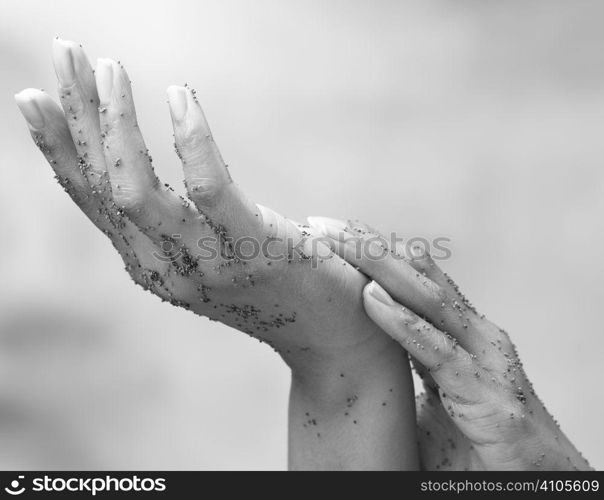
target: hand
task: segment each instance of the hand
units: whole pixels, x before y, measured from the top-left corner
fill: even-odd
[[[34,139],[55,172],[58,181],[92,222],[111,239],[135,282],[170,303],[226,324],[272,346],[294,371],[289,423],[306,439],[304,447],[295,447],[292,453],[305,459],[301,466],[320,463],[316,456],[330,456],[324,450],[334,447],[344,425],[352,436],[372,431],[370,417],[364,421],[353,413],[368,415],[380,410],[384,431],[389,430],[412,442],[412,425],[396,423],[395,407],[405,413],[411,385],[405,358],[391,348],[392,341],[364,314],[360,295],[367,278],[339,259],[320,259],[321,252],[330,253],[304,228],[249,200],[233,182],[214,141],[194,91],[187,87],[169,87],[168,94],[177,154],[182,162],[188,199],[177,196],[171,188],[158,180],[137,122],[130,81],[122,64],[102,58],[94,73],[80,45],[56,39],[53,50],[62,110],[46,93],[28,88],[15,97]],[[384,433],[383,446],[392,461],[384,462],[363,453],[330,462],[333,467],[382,465],[400,467],[414,464],[414,445],[403,451]],[[388,395],[393,409],[385,413],[379,406]],[[359,398],[354,411],[348,408],[349,398]],[[380,364],[388,367],[384,373],[373,376]],[[396,387],[396,392],[388,394],[387,387]]]
[[[417,401],[420,460],[424,469],[506,470],[589,469],[589,465],[566,437],[536,395],[508,334],[478,313],[449,278],[422,248],[408,248],[400,244],[393,247],[386,238],[364,223],[323,218],[309,218],[309,222],[319,231],[332,239],[338,254],[375,281],[365,287],[363,294],[365,308],[370,317],[405,348],[412,357],[416,370],[423,379],[426,391]]]

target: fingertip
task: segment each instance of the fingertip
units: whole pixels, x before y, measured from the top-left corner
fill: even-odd
[[[381,286],[374,281],[370,281],[364,288],[362,293],[364,309],[369,318],[375,323],[389,336],[398,341],[400,341],[401,332],[399,331],[402,324],[398,322],[400,308],[390,297]]]
[[[377,282],[372,280],[369,284],[366,285],[363,292],[366,299],[371,301],[375,301],[384,306],[390,307],[395,305],[395,303],[389,294]]]
[[[69,40],[62,39],[61,37],[57,36],[52,40],[53,51],[56,50],[58,51],[63,50],[69,50],[77,48],[81,48],[81,45],[76,42]]]
[[[167,88],[168,102],[172,118],[176,122],[180,122],[185,118],[188,107],[187,91],[185,87],[174,85]]]
[[[308,224],[313,228],[319,232],[324,235],[325,234],[324,227],[322,220],[323,218],[319,216],[308,216],[306,219]]]
[[[187,97],[189,104],[198,104],[197,93],[196,89],[195,89],[187,84],[185,84],[184,87]]]
[[[68,42],[61,39],[54,39],[53,44],[52,58],[56,75],[61,87],[71,87],[75,82],[75,76],[76,74],[74,60],[72,52],[72,47],[73,43]]]
[[[169,96],[174,93],[179,92],[186,92],[186,87],[179,85],[170,85],[166,90],[166,91],[168,95]]]
[[[177,142],[186,142],[189,137],[202,135],[207,139],[212,140],[212,135],[208,124],[204,114],[197,100],[196,91],[186,84],[182,86],[173,85],[167,89],[169,105]]]
[[[98,58],[96,64],[95,77],[100,104],[109,104],[113,95],[114,79],[114,75],[116,63],[112,59],[106,58]]]
[[[65,40],[58,37],[53,40],[53,62],[59,83],[63,86],[67,87],[75,83],[76,75],[80,78],[85,77],[81,72],[86,71],[92,74],[92,67],[81,44],[73,41]]]
[[[308,224],[322,234],[333,239],[340,240],[342,233],[347,231],[347,223],[344,221],[327,217],[317,216],[309,216],[307,219]]]
[[[31,100],[38,95],[44,93],[41,90],[33,88],[26,88],[13,95],[17,104],[25,102]]]
[[[48,94],[41,90],[32,88],[27,88],[16,94],[14,96],[15,101],[28,124],[33,129],[39,129],[43,127],[46,121],[44,115],[45,111],[50,111],[49,107],[54,103]]]
[[[111,67],[111,68],[115,65],[117,65],[117,62],[110,58],[100,57],[101,58],[97,58],[97,67],[100,66],[104,66]]]

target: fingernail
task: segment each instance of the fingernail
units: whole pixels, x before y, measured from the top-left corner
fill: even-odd
[[[33,89],[26,89],[14,96],[16,102],[25,119],[31,128],[35,129],[39,129],[43,127],[45,123],[45,120],[40,108],[35,100],[36,95],[40,93],[40,91]]]
[[[406,326],[413,325],[419,321],[419,317],[413,312],[405,307],[401,307],[400,312],[404,322]]]
[[[167,89],[168,99],[170,109],[172,117],[175,121],[179,121],[183,120],[186,114],[187,110],[187,92],[185,88],[177,86],[172,86]]]
[[[113,65],[114,67],[114,62],[110,59],[98,59],[95,74],[98,96],[101,104],[107,104],[111,101],[113,92],[114,72]]]
[[[375,299],[383,304],[390,306],[394,305],[394,302],[387,292],[378,284],[374,280],[367,286],[369,295]]]
[[[347,226],[346,222],[340,220],[324,217],[313,216],[307,218],[308,224],[324,235],[336,240],[343,242],[347,240],[354,235],[347,233]]]
[[[71,48],[72,43],[63,40],[59,38],[55,38],[53,42],[53,63],[57,77],[61,86],[68,87],[74,84],[75,80],[75,68],[73,56]]]

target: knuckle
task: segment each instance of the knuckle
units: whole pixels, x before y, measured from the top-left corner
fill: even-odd
[[[431,374],[437,376],[443,373],[446,373],[447,378],[450,373],[455,371],[457,368],[458,360],[458,356],[456,352],[451,349],[441,349],[440,353],[435,364],[431,366],[428,370]]]
[[[456,349],[450,343],[446,343],[444,348],[441,349],[442,353],[441,354],[441,363],[448,365],[449,367],[453,367],[458,364],[460,364],[460,357]]]
[[[445,364],[443,360],[439,360],[433,365],[427,368],[427,372],[431,374],[433,376],[438,376],[439,373],[441,373]]]

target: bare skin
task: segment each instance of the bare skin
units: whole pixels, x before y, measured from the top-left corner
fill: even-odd
[[[414,366],[424,381],[425,391],[417,400],[418,435],[421,467],[427,470],[589,470],[590,466],[560,429],[537,396],[507,333],[478,313],[453,282],[434,262],[424,249],[410,249],[400,244],[391,249],[391,243],[373,228],[357,221],[343,221],[315,216],[308,221],[319,231],[332,239],[339,255],[374,280],[363,291],[365,309],[371,318],[412,355]]]
[[[137,122],[129,79],[122,65],[109,59],[100,59],[94,73],[80,45],[58,39],[54,41],[53,55],[59,86],[60,108],[46,93],[28,88],[15,97],[34,139],[55,172],[56,177],[80,209],[113,242],[134,281],[163,300],[231,326],[273,347],[293,370],[290,400],[290,467],[296,469],[408,469],[418,467],[411,379],[405,354],[363,311],[361,296],[367,278],[340,259],[321,259],[321,244],[312,238],[309,228],[295,224],[271,210],[255,205],[232,180],[214,141],[194,91],[187,87],[169,87],[168,94],[176,151],[183,164],[187,198],[181,198],[158,180]],[[250,248],[237,248],[236,241],[242,238],[261,244],[271,238],[269,249],[249,259]]]

